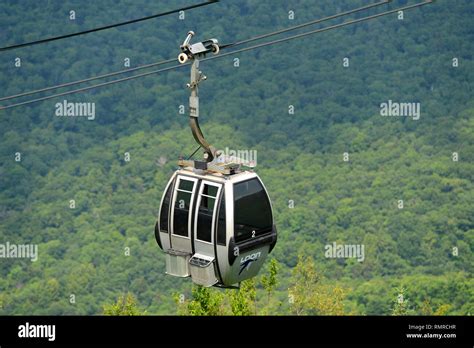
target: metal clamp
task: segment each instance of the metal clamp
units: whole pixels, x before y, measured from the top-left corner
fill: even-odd
[[[196,34],[192,31],[189,31],[182,45],[179,46],[182,52],[178,55],[178,59],[181,64],[185,63],[190,59],[195,59],[204,56],[208,53],[218,54],[220,50],[217,39],[209,39],[202,42],[191,44],[191,39]]]

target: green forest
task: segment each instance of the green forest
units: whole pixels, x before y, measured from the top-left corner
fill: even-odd
[[[240,290],[196,288],[190,280],[165,275],[165,255],[155,241],[153,233],[162,193],[181,156],[188,156],[197,148],[188,126],[188,115],[179,111],[188,104],[189,69],[179,69],[11,109],[0,110],[0,244],[37,244],[37,260],[0,257],[0,315],[470,315],[474,313],[474,20],[474,4],[468,0],[438,0],[426,6],[303,38],[200,63],[207,78],[200,86],[200,124],[207,138],[217,149],[256,150],[258,155],[256,170],[271,196],[279,240],[257,278],[243,282]],[[224,0],[215,4],[135,24],[48,43],[0,52],[0,97],[116,71],[150,63],[177,57],[180,45],[190,29],[196,32],[196,40],[215,38],[226,44],[372,3],[368,0],[277,0]],[[144,0],[58,1],[5,0],[0,3],[0,46],[5,46],[75,32],[173,9],[193,3],[187,0],[149,2]],[[57,117],[55,105],[64,101],[95,103],[95,117]],[[389,117],[381,115],[381,105],[390,101],[420,105],[419,117]],[[326,245],[364,245],[365,259],[326,257]],[[389,4],[367,11],[366,15],[417,2],[412,0],[394,0]],[[342,22],[341,18],[297,31],[296,33]],[[0,101],[3,106],[30,98]]]

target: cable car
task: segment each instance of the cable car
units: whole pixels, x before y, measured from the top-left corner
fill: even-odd
[[[270,200],[263,184],[257,174],[251,171],[243,171],[228,175],[181,169],[174,173],[167,186],[161,202],[158,220],[155,227],[155,235],[157,243],[166,253],[166,273],[178,277],[191,277],[194,283],[207,287],[215,285],[226,287],[234,286],[244,280],[256,276],[268,255],[276,244],[277,237]]]
[[[182,52],[177,58],[183,65],[188,58],[193,61],[191,68],[191,81],[186,86],[192,90],[189,101],[190,115],[189,120],[192,133],[199,146],[204,149],[204,160],[178,160],[179,169],[175,172],[166,186],[160,205],[155,231],[156,242],[166,254],[166,274],[178,277],[191,277],[193,282],[202,286],[239,287],[240,282],[257,275],[267,256],[275,246],[277,238],[271,203],[266,189],[259,177],[253,170],[244,170],[243,166],[252,167],[252,163],[246,163],[240,159],[223,155],[207,142],[200,128],[198,120],[199,110],[198,84],[207,79],[199,69],[199,58],[209,53],[218,54],[217,40],[211,39],[198,44],[189,44],[194,33],[190,31],[181,47]],[[189,50],[190,47],[201,47],[202,50]]]

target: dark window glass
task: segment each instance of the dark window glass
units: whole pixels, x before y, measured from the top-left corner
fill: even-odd
[[[178,190],[177,193],[174,210],[174,226],[173,233],[177,235],[184,236],[188,237],[188,222],[190,210],[191,192],[182,191]],[[194,182],[185,180],[180,180],[180,184],[179,187],[185,187],[191,191],[193,190]]]
[[[226,244],[226,219],[225,198],[225,192],[224,190],[221,196],[221,201],[219,209],[219,213],[217,227],[217,244],[225,246]]]
[[[173,185],[173,183],[171,183],[163,198],[163,201],[160,213],[160,230],[163,232],[168,232],[169,209],[170,205],[171,196]]]
[[[201,196],[198,215],[197,230],[196,234],[197,239],[202,241],[211,242],[212,240],[212,222],[213,214],[215,209],[217,190],[218,188],[213,186],[204,184]]]
[[[208,196],[216,197],[217,195],[218,187],[215,186],[205,185],[205,189],[203,190],[203,194],[210,195]]]
[[[270,202],[262,185],[258,179],[254,178],[234,185],[234,237],[236,242],[243,241],[271,231],[273,223]]]
[[[194,182],[193,181],[185,180],[180,180],[179,189],[182,190],[188,191],[192,191],[194,186]]]

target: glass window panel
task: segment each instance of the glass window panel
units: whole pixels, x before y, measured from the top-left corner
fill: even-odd
[[[177,191],[177,195],[175,203],[174,212],[174,226],[173,233],[177,235],[184,236],[188,237],[188,223],[189,219],[190,207],[191,193],[179,191]]]
[[[216,197],[217,195],[218,189],[219,188],[215,186],[205,185],[205,190],[206,192],[203,191],[203,194],[205,194],[209,196]]]
[[[226,218],[225,197],[225,191],[223,191],[221,198],[221,203],[220,203],[218,220],[217,227],[217,244],[225,246],[226,244]]]
[[[198,215],[197,230],[197,239],[208,242],[212,242],[212,219],[215,207],[216,198],[201,196],[201,198]],[[205,185],[203,189],[203,193],[214,187],[207,185]]]
[[[173,185],[173,183],[171,183],[163,198],[163,201],[160,213],[160,230],[163,232],[168,232],[169,211],[171,196]]]
[[[243,241],[271,231],[273,222],[270,203],[265,191],[259,180],[256,178],[244,182],[238,183],[234,185],[234,237],[236,242]]]
[[[193,181],[185,180],[181,179],[180,181],[179,188],[181,190],[192,191],[194,186],[194,182]]]

